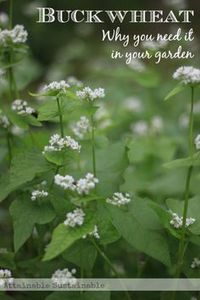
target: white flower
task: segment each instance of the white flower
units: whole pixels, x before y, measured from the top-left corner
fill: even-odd
[[[31,196],[31,200],[34,201],[37,199],[42,198],[44,198],[48,196],[48,192],[43,190],[34,190],[33,192],[32,190]]]
[[[82,82],[77,79],[73,76],[71,76],[67,78],[67,84],[69,84],[69,86],[75,86],[80,87],[84,84]]]
[[[59,270],[54,271],[56,272],[52,275],[52,282],[59,285],[59,284],[62,285],[67,284],[72,285],[76,284],[77,280],[73,275],[76,273],[76,269],[72,269],[70,272],[68,268],[61,270],[57,269]]]
[[[191,66],[183,66],[179,68],[178,68],[173,75],[173,77],[175,80],[179,80],[182,83],[186,85],[189,84],[199,84],[200,82],[200,69],[195,68]]]
[[[89,87],[85,87],[83,90],[79,91],[76,92],[77,97],[78,97],[82,100],[94,101],[96,99],[100,98],[104,98],[105,96],[105,90],[102,88],[98,88],[93,90]]]
[[[138,121],[138,122],[131,125],[131,130],[132,130],[134,134],[140,135],[143,136],[141,135],[146,135],[148,132],[148,126],[147,122],[143,121]]]
[[[76,185],[76,189],[78,193],[78,194],[82,195],[83,194],[89,194],[90,190],[95,188],[96,183],[97,183],[100,181],[96,178],[95,178],[93,174],[89,173],[84,177],[86,178],[82,178],[78,180]]]
[[[54,177],[55,184],[63,188],[64,189],[68,189],[72,191],[75,191],[76,189],[75,180],[72,176],[68,175],[63,176],[58,174]]]
[[[9,20],[9,18],[7,14],[3,12],[1,12],[0,15],[0,24],[4,26],[6,26],[8,24]]]
[[[84,116],[81,116],[80,120],[76,123],[73,125],[72,126],[72,130],[75,136],[76,136],[81,139],[83,139],[85,134],[88,132],[89,132],[90,128],[90,124],[89,119]]]
[[[200,150],[200,134],[198,134],[197,137],[196,137],[194,142],[197,150]]]
[[[6,115],[3,114],[1,110],[0,112],[0,126],[1,126],[6,129],[7,128],[9,127],[10,123]]]
[[[75,150],[79,152],[80,152],[81,146],[73,139],[69,136],[66,136],[62,138],[59,134],[55,134],[50,138],[49,143],[49,145],[45,146],[43,152],[43,154],[47,152],[61,151],[66,148],[72,148],[70,149]]]
[[[141,102],[138,98],[134,97],[130,97],[126,99],[125,99],[124,103],[124,107],[128,110],[132,112],[134,112],[138,113],[142,111],[142,106]]]
[[[0,69],[0,78],[5,74],[4,70]]]
[[[3,288],[4,288],[6,283],[11,284],[13,283],[14,279],[12,277],[11,271],[7,269],[0,269],[0,287]]]
[[[58,92],[61,91],[65,92],[70,86],[67,82],[66,84],[66,81],[62,80],[63,81],[58,81],[60,82],[55,81],[49,84],[44,86],[43,88],[43,92],[58,91]]]
[[[142,61],[141,59],[134,58],[133,57],[131,61],[128,65],[131,69],[140,73],[145,71],[146,70],[146,66],[145,65]]]
[[[142,47],[146,49],[148,49],[154,51],[161,49],[166,47],[168,43],[169,42],[164,40],[161,40],[157,41],[146,41],[142,42]]]
[[[6,29],[4,30],[0,30],[0,45],[3,46],[7,47],[9,44],[10,43],[17,44],[21,44],[26,42],[27,40],[28,34],[26,30],[25,30],[23,25],[17,25],[11,30]]]
[[[200,259],[198,258],[194,258],[191,264],[191,268],[193,269],[198,268],[200,268]]]
[[[29,107],[27,102],[19,99],[15,100],[12,104],[12,110],[17,112],[17,114],[22,115],[30,115],[36,111],[33,108]]]
[[[163,127],[163,121],[161,117],[159,116],[154,116],[151,121],[151,126],[153,131],[158,132],[162,131]]]
[[[99,234],[97,225],[95,225],[94,228],[95,229],[88,234],[90,236],[92,236],[96,239],[100,239],[100,235]],[[83,239],[87,238],[87,235],[83,235],[82,239],[83,237]]]
[[[124,193],[115,192],[112,197],[113,198],[110,198],[106,199],[106,202],[113,205],[118,206],[124,205],[128,204],[131,200],[130,195],[128,193],[122,194]]]
[[[76,226],[82,226],[84,222],[84,220],[85,214],[83,210],[79,208],[75,209],[74,211],[67,213],[66,218],[65,222],[64,220],[64,225],[74,228]]]
[[[24,132],[25,131],[21,128],[17,126],[12,126],[11,131],[13,135],[19,136],[23,134]]]
[[[174,228],[178,229],[182,227],[183,225],[183,217],[178,216],[176,213],[172,213],[172,221],[171,219],[170,223]],[[195,223],[196,219],[192,218],[186,218],[186,222],[185,227],[189,227],[191,225]]]

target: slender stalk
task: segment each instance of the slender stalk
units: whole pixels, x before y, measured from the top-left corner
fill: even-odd
[[[95,241],[96,240],[92,239],[91,240],[94,246],[101,256],[109,266],[113,272],[116,276],[116,277],[120,278],[120,276],[110,260],[105,253],[105,252],[102,251],[102,250]],[[128,291],[126,290],[124,291],[128,300],[131,300],[131,297]]]
[[[60,125],[60,129],[61,137],[64,137],[64,134],[63,121],[62,111],[61,108],[59,96],[58,96],[56,100],[57,102],[58,109],[59,115]]]
[[[13,0],[10,0],[9,9],[9,28],[12,29],[12,25],[13,13]]]
[[[7,142],[8,152],[9,162],[9,166],[10,166],[12,158],[12,152],[11,139],[10,140],[11,137],[9,132],[7,129],[6,139],[7,137]]]
[[[178,278],[180,277],[182,270],[183,263],[185,251],[186,247],[185,248],[186,230],[186,223],[188,208],[189,201],[190,185],[191,178],[193,170],[193,166],[189,166],[187,173],[185,189],[184,198],[183,220],[183,222],[181,236],[179,245],[178,256],[178,260],[176,272],[175,277]],[[193,117],[194,97],[194,87],[191,87],[191,105],[189,121],[189,132],[188,136],[189,152],[190,158],[192,158],[194,153],[193,136],[193,122],[194,124]]]
[[[95,145],[95,130],[94,117],[95,116],[91,115],[91,125],[92,129],[91,134],[92,150],[92,155],[93,169],[93,173],[96,178],[96,160]]]

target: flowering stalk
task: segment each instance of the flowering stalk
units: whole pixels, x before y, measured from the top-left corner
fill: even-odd
[[[175,277],[178,278],[180,277],[182,270],[183,261],[184,257],[185,249],[186,225],[187,214],[188,210],[189,199],[190,183],[193,170],[193,166],[189,166],[187,173],[186,183],[184,197],[183,221],[183,223],[180,240],[178,254],[178,259]],[[189,133],[188,137],[189,151],[189,155],[192,160],[192,158],[194,153],[193,136],[193,117],[194,97],[194,88],[192,85],[191,90],[191,104],[189,122]]]
[[[96,178],[96,160],[95,145],[95,127],[94,120],[94,116],[92,113],[91,118],[91,134],[92,150],[92,155],[93,169],[93,173]]]
[[[57,101],[57,105],[59,114],[60,126],[60,130],[61,136],[63,139],[64,135],[63,120],[62,112],[60,102],[59,96],[57,96],[56,101]]]

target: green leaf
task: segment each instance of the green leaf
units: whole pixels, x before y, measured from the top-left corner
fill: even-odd
[[[49,164],[42,155],[40,151],[36,150],[31,150],[33,151],[22,151],[17,155],[14,157],[11,163],[11,167],[9,171],[0,178],[0,201],[1,201],[6,198],[9,194],[18,188],[25,183],[32,181],[37,174],[48,172],[53,169],[52,165]]]
[[[138,250],[158,260],[167,266],[171,266],[171,262],[169,253],[169,249],[166,238],[164,232],[160,228],[160,223],[157,216],[150,206],[148,206],[146,201],[137,211],[134,211],[139,202],[138,201],[132,207],[131,211],[127,211],[114,207],[108,206],[113,220],[114,225],[128,243]],[[140,209],[140,216],[136,215]],[[143,201],[142,199],[139,201]]]
[[[71,162],[76,160],[77,155],[81,155],[70,149],[65,149],[61,151],[44,152],[44,156],[49,162],[54,164],[58,166],[62,166],[68,164],[72,163]]]
[[[8,252],[4,252],[6,253],[0,253],[0,268],[15,270],[16,268],[15,262],[14,259],[14,253]]]
[[[95,247],[94,246],[90,241],[83,239],[80,240],[76,242],[69,248],[63,253],[63,258],[68,261],[75,264],[80,267],[88,271],[90,271],[92,270],[97,256],[97,252]]]
[[[36,202],[31,201],[29,194],[26,198],[21,198],[16,200],[11,204],[10,209],[10,213],[12,217],[13,221],[14,233],[14,246],[16,253],[23,244],[24,244],[31,234],[35,224],[45,224],[51,222],[55,217],[55,213],[51,205],[51,204],[45,202],[40,204]]]
[[[80,227],[71,228],[67,226],[66,226],[62,223],[58,225],[55,229],[53,233],[52,239],[49,245],[48,245],[46,253],[43,259],[45,261],[50,260],[54,258],[60,254],[65,250],[71,246],[72,244],[83,236],[89,233],[93,230],[95,224],[94,223],[94,216],[89,215],[91,214],[86,214],[85,220],[83,225]]]
[[[169,93],[165,98],[164,100],[166,100],[164,101],[168,100],[174,96],[178,94],[184,90],[186,89],[186,85],[182,85],[178,84],[173,90],[169,92]]]
[[[193,166],[200,166],[200,155],[199,155],[200,153],[195,153],[193,157],[192,158],[190,157],[185,158],[181,159],[174,160],[165,164],[164,163],[164,167],[171,169],[176,168],[188,167]]]

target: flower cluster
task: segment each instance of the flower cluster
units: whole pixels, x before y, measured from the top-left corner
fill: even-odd
[[[31,200],[34,201],[40,198],[44,198],[48,196],[48,192],[43,190],[34,190],[33,192],[32,190],[31,196]]]
[[[1,126],[6,129],[7,128],[9,127],[10,123],[6,115],[3,114],[1,110],[0,111],[0,126]]]
[[[66,218],[66,220],[64,222],[65,225],[73,228],[76,226],[82,226],[84,222],[84,220],[85,214],[83,210],[79,208],[75,209],[74,211],[67,213]]]
[[[1,12],[0,15],[0,25],[2,26],[6,26],[8,24],[9,20],[9,18],[7,14],[3,12]]]
[[[11,30],[6,29],[0,31],[0,45],[6,47],[11,43],[16,44],[21,44],[26,42],[27,40],[28,34],[26,30],[25,30],[23,25],[17,25]]]
[[[0,78],[5,74],[4,70],[0,69]]]
[[[124,105],[125,109],[129,110],[129,111],[138,113],[142,111],[142,106],[141,102],[138,98],[134,97],[130,97],[126,99],[125,100]]]
[[[139,121],[131,125],[131,130],[132,130],[134,134],[142,136],[147,134],[149,126],[148,128],[148,126],[147,122],[143,121]]]
[[[113,198],[109,198],[105,201],[108,203],[116,206],[120,206],[128,204],[131,200],[130,195],[128,193],[122,194],[124,193],[115,192],[112,197]]]
[[[67,84],[71,85],[69,86],[75,86],[80,87],[84,84],[83,83],[74,77],[72,76],[71,76],[67,78]]]
[[[85,194],[89,194],[90,190],[95,188],[96,183],[100,182],[99,181],[98,179],[94,177],[94,175],[90,173],[86,174],[85,178],[82,178],[77,181],[72,177],[73,176],[67,175],[63,176],[58,174],[56,175],[55,176],[54,180],[56,185],[60,186],[66,190],[76,191],[77,193],[81,195]]]
[[[200,259],[198,258],[194,258],[191,264],[191,268],[193,269],[198,268],[200,268]]]
[[[128,65],[130,68],[131,69],[138,72],[139,73],[141,73],[145,71],[146,70],[146,66],[145,65],[141,59],[134,58],[133,57]]]
[[[55,135],[52,135],[49,141],[49,145],[45,146],[43,152],[43,154],[47,152],[52,152],[61,151],[66,148],[72,148],[70,149],[75,150],[79,152],[80,152],[81,146],[73,139],[69,136],[62,137],[58,134],[53,134]]]
[[[200,134],[198,134],[197,137],[196,137],[194,142],[197,150],[200,150]]]
[[[92,231],[87,235],[83,235],[82,239],[83,237],[83,239],[87,238],[88,235],[93,237],[96,239],[100,239],[100,235],[99,234],[97,225],[95,225],[94,228],[94,230]]]
[[[143,48],[148,49],[154,51],[164,48],[167,46],[168,42],[164,40],[161,40],[157,41],[144,41],[142,44]]]
[[[57,174],[56,176],[55,174],[54,180],[55,184],[61,187],[65,190],[69,190],[74,191],[76,190],[76,185],[75,180],[72,176],[68,175],[63,176],[59,174]]]
[[[76,92],[77,97],[78,97],[82,100],[94,101],[96,99],[100,98],[104,98],[105,96],[105,90],[102,88],[98,88],[93,90],[89,87],[85,87],[83,90],[79,91]]]
[[[76,136],[81,139],[83,139],[84,135],[88,132],[90,128],[90,124],[89,119],[84,116],[81,116],[80,120],[72,126],[72,130],[75,136]]]
[[[6,283],[13,283],[14,278],[13,280],[12,276],[11,271],[6,269],[0,269],[0,287],[2,288],[4,287]]]
[[[72,269],[70,272],[68,268],[65,269],[61,270],[60,269],[56,270],[54,274],[52,275],[52,279],[51,277],[53,283],[62,285],[66,284],[71,285],[76,284],[77,280],[73,275],[76,274],[76,269]]]
[[[191,66],[183,66],[179,68],[178,68],[173,75],[173,77],[175,80],[179,80],[182,83],[186,85],[189,84],[199,84],[200,82],[200,69],[195,68]]]
[[[58,82],[56,81],[54,81],[49,84],[44,86],[43,88],[43,92],[46,92],[44,93],[49,92],[55,91],[59,92],[62,91],[66,91],[66,88],[67,90],[70,86],[66,81],[62,80]]]
[[[12,104],[12,110],[17,112],[17,114],[22,115],[30,115],[34,113],[36,111],[31,107],[29,107],[27,102],[22,100],[16,99],[18,100],[15,100]]]
[[[158,132],[162,131],[163,127],[163,121],[161,117],[159,116],[154,116],[151,121],[151,128],[153,132]]]
[[[171,219],[170,223],[174,228],[178,229],[182,227],[183,225],[183,217],[178,216],[176,213],[172,213],[172,221]],[[195,223],[196,219],[192,218],[186,218],[186,222],[185,227],[189,227],[191,225]]]

